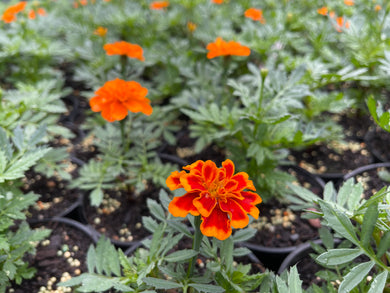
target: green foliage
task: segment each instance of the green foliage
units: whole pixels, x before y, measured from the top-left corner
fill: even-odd
[[[328,238],[327,250],[322,252],[315,260],[329,269],[336,269],[342,274],[338,277],[342,280],[338,288],[339,292],[354,292],[355,288],[359,288],[365,292],[373,292],[370,286],[377,288],[381,293],[386,283],[386,279],[390,269],[388,265],[390,259],[389,222],[389,190],[385,187],[374,194],[367,200],[361,197],[363,189],[360,183],[354,183],[354,179],[352,178],[343,183],[337,194],[332,183],[327,183],[322,199],[301,187],[290,185],[295,196],[289,198],[300,207],[314,207],[318,211],[312,212],[312,217],[321,217],[324,224],[334,230],[337,236],[346,239],[353,247],[339,247],[335,248],[331,247],[332,237],[329,233],[322,234],[324,239]],[[354,262],[360,255],[366,255],[370,261],[364,262]],[[331,273],[326,274],[322,271],[321,276],[335,280]],[[369,284],[366,280],[367,275],[371,276],[372,280]]]
[[[36,270],[28,266],[28,262],[23,258],[27,253],[34,254],[36,244],[49,235],[50,230],[31,230],[28,224],[24,221],[26,218],[25,211],[36,202],[39,196],[31,192],[24,195],[20,190],[21,179],[26,171],[30,168],[49,151],[49,148],[37,145],[45,135],[45,127],[40,127],[34,133],[27,134],[18,126],[12,133],[12,137],[8,138],[5,131],[0,127],[0,281],[0,292],[5,292],[6,288],[13,282],[20,284],[22,280],[32,278]]]
[[[371,115],[376,123],[383,129],[388,132],[390,132],[390,112],[388,111],[384,111],[382,105],[380,101],[376,101],[371,95],[367,100],[367,105]]]
[[[90,135],[94,138],[94,142],[99,152],[96,158],[90,159],[80,170],[80,176],[71,182],[71,186],[87,190],[91,190],[90,197],[92,204],[97,206],[101,204],[104,190],[108,189],[121,188],[127,190],[131,190],[135,187],[135,196],[146,189],[149,181],[158,186],[164,185],[167,177],[175,169],[172,164],[161,162],[158,156],[157,149],[160,145],[160,139],[164,136],[171,140],[169,129],[165,128],[161,121],[157,122],[145,120],[148,119],[139,115],[134,115],[122,121],[97,127],[95,127]]]

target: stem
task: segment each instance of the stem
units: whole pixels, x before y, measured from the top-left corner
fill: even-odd
[[[126,55],[121,55],[120,58],[121,72],[122,78],[126,79],[126,70],[128,59]]]
[[[190,278],[192,277],[195,265],[196,260],[198,256],[199,252],[201,243],[202,241],[203,235],[200,230],[201,218],[200,216],[196,216],[194,220],[195,231],[194,236],[193,244],[192,245],[192,249],[198,252],[198,254],[193,257],[189,262],[188,272],[187,273],[187,277]]]

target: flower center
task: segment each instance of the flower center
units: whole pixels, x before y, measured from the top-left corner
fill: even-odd
[[[221,201],[226,202],[227,200],[227,195],[226,191],[224,187],[224,182],[223,182],[216,180],[208,187],[208,195],[212,198],[216,199],[217,201]]]

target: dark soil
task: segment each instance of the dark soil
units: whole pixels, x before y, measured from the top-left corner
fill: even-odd
[[[24,180],[23,192],[33,191],[41,196],[40,197],[36,204],[29,208],[28,213],[30,219],[38,219],[51,218],[55,216],[64,216],[72,211],[78,205],[80,193],[77,189],[68,189],[67,186],[68,182],[54,177],[48,178],[32,171],[28,171]]]
[[[367,133],[365,139],[367,146],[378,162],[390,162],[390,152],[388,147],[390,144],[390,133],[384,130],[379,127],[375,127],[374,129]]]
[[[25,293],[27,292],[38,293],[41,287],[45,287],[49,290],[48,282],[51,278],[55,278],[51,289],[57,289],[55,284],[59,283],[64,273],[69,273],[70,276],[76,276],[87,271],[86,262],[86,256],[89,246],[95,242],[84,232],[70,225],[53,221],[43,224],[32,225],[32,227],[44,227],[52,230],[51,234],[49,237],[50,242],[45,245],[43,241],[38,245],[35,257],[29,256],[29,262],[31,267],[35,267],[37,271],[33,279],[29,280],[24,280],[21,285],[13,285],[14,293]],[[80,264],[78,266],[76,261],[72,266],[66,257],[66,250],[74,260],[78,260]],[[58,254],[62,254],[60,257]]]
[[[369,169],[359,172],[360,168],[350,173],[345,176],[344,180],[348,180],[350,178],[354,178],[355,182],[359,182],[362,184],[364,191],[364,198],[367,199],[369,198],[378,191],[384,187],[389,185],[390,183],[386,181],[380,177],[380,172],[390,172],[390,164],[388,164],[387,168],[383,167],[379,167],[377,164],[373,164]],[[361,167],[364,168],[364,166]]]
[[[132,241],[141,240],[151,234],[142,225],[142,217],[150,215],[146,202],[148,198],[157,200],[158,198],[159,189],[152,186],[150,186],[147,190],[136,196],[123,190],[113,191],[108,191],[106,192],[108,196],[100,207],[95,207],[90,205],[89,197],[86,195],[83,201],[82,211],[82,218],[97,231],[105,235],[109,238],[116,244],[125,246],[130,245]],[[115,210],[112,209],[113,206]]]

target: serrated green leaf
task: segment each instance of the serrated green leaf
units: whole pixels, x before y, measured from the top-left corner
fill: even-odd
[[[168,220],[167,222],[168,226],[172,227],[173,228],[177,231],[182,233],[189,237],[192,237],[192,235],[190,231],[189,230],[187,225],[181,222],[179,222],[175,220]]]
[[[289,293],[302,293],[302,281],[300,280],[298,272],[296,266],[294,265],[290,270],[288,278]]]
[[[323,194],[324,196],[324,201],[330,202],[334,202],[336,197],[336,193],[333,182],[331,181],[330,181],[325,185]]]
[[[176,251],[166,256],[165,257],[164,259],[168,262],[181,262],[190,259],[195,256],[198,255],[198,252],[194,250],[190,249],[186,249],[182,250]]]
[[[87,262],[88,272],[90,273],[94,273],[94,269],[96,266],[96,254],[95,249],[93,245],[91,245],[88,250],[87,255]]]
[[[345,238],[349,240],[353,243],[358,245],[358,239],[353,226],[349,218],[344,214],[339,211],[333,207],[328,203],[321,200],[319,202],[321,210],[324,212],[324,217],[327,221],[330,227],[340,234]]]
[[[236,230],[232,238],[235,243],[238,242],[243,242],[248,240],[254,237],[254,236],[257,232],[257,230],[252,228],[248,228],[244,229]]]
[[[3,173],[5,170],[7,166],[8,160],[6,155],[3,151],[3,150],[0,149],[0,174],[4,174]]]
[[[340,188],[338,192],[337,199],[337,204],[341,205],[339,206],[344,206],[347,202],[348,198],[351,196],[354,184],[354,180],[355,179],[351,178],[346,181],[343,184]],[[359,196],[360,198],[360,193]]]
[[[351,270],[344,278],[340,285],[338,293],[347,293],[349,292],[359,284],[366,276],[375,264],[375,262],[373,261],[363,263],[359,264],[351,269]]]
[[[188,286],[193,288],[199,291],[199,292],[212,293],[217,292],[226,292],[224,291],[226,290],[219,286],[206,284],[195,284],[190,283]]]
[[[382,237],[378,246],[377,253],[377,257],[380,258],[384,255],[387,250],[390,249],[390,231],[386,231]]]
[[[94,188],[90,194],[90,201],[92,206],[98,206],[102,203],[103,197],[103,192],[101,188]]]
[[[360,249],[344,249],[338,248],[336,249],[332,249],[325,252],[318,256],[316,259],[319,262],[326,265],[337,265],[349,262],[359,256],[363,253]]]
[[[23,135],[23,131],[21,127],[19,126],[18,126],[14,129],[12,139],[13,144],[17,147],[17,148],[20,152],[23,148],[23,139],[24,141]]]
[[[370,288],[368,292],[368,293],[372,293],[383,292],[384,288],[385,287],[388,274],[388,272],[386,271],[384,271],[378,275],[374,278],[370,284]]]
[[[378,208],[378,204],[374,203],[368,207],[364,215],[364,217],[361,230],[361,244],[364,248],[368,248],[370,246],[370,242],[372,239],[372,234],[374,230],[376,222],[378,218],[379,213]]]
[[[181,288],[182,286],[181,284],[174,282],[162,279],[150,277],[146,277],[142,279],[147,285],[155,287],[157,289],[164,289],[169,290],[167,289]]]
[[[164,210],[155,200],[148,198],[147,201],[147,205],[149,209],[151,214],[155,217],[161,221],[165,221],[165,214]]]

